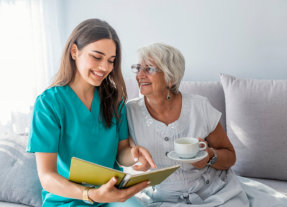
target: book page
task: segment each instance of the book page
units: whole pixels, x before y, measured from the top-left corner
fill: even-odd
[[[95,186],[99,186],[106,183],[113,177],[117,177],[117,181],[116,186],[119,186],[124,177],[125,177],[126,173],[110,168],[90,162],[74,157],[73,156],[71,163],[69,178],[69,180],[77,183],[86,184],[90,184]]]
[[[181,166],[178,165],[176,165],[171,167],[160,169],[159,169],[147,172],[133,175],[129,175],[129,180],[125,182],[122,186],[126,188],[127,187],[131,186],[144,181],[148,180],[152,183],[150,183],[151,186],[159,184],[164,180],[171,174]]]

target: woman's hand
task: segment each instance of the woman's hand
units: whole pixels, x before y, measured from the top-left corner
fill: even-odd
[[[209,156],[210,152],[209,154],[210,148],[208,147],[208,143],[204,140],[199,137],[197,138],[199,141],[200,142],[205,142],[207,147],[206,147],[205,151],[209,152],[208,153],[208,156],[207,156],[203,159],[197,162],[191,164],[194,166],[194,167],[199,169],[205,167],[209,161],[210,157]]]
[[[149,151],[143,147],[139,146],[134,146],[136,145],[130,143],[131,140],[126,139],[119,142],[118,149],[117,159],[120,164],[126,166],[131,166],[140,161],[141,165],[137,165],[133,166],[133,169],[139,171],[145,171],[149,169],[151,167],[156,168],[156,166]]]
[[[215,149],[217,154],[217,161],[211,166],[213,167],[220,170],[225,170],[230,168],[234,164],[236,160],[236,156],[234,148],[220,123],[218,123],[218,124],[214,131],[209,134],[205,139],[208,144],[208,146],[206,150],[207,151],[209,156],[208,156],[202,160],[195,163],[193,163],[193,166],[197,168],[201,168],[205,167],[208,162],[214,155],[213,151],[211,148]],[[200,141],[205,141],[203,140],[199,138]]]
[[[138,161],[142,164],[138,165],[134,165],[133,168],[134,170],[141,171],[145,171],[149,169],[150,167],[155,168],[156,168],[156,166],[153,160],[151,155],[148,150],[143,147],[139,146],[135,146],[131,148],[131,153],[133,157],[136,162]]]
[[[131,197],[145,188],[148,187],[149,183],[148,181],[145,181],[125,189],[117,189],[115,186],[116,182],[117,184],[117,180],[114,176],[113,178],[109,180],[109,182],[103,185],[99,188],[98,189],[94,188],[90,189],[88,193],[89,198],[96,202],[102,203],[119,202],[124,202]]]

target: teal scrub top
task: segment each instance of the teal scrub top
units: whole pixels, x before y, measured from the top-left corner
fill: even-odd
[[[124,104],[120,114],[120,122],[114,116],[111,128],[105,128],[100,111],[100,98],[96,87],[90,112],[69,85],[65,86],[56,86],[48,89],[38,96],[35,103],[32,121],[29,134],[29,139],[27,147],[27,152],[34,152],[57,153],[57,168],[59,174],[68,179],[71,159],[73,156],[95,163],[112,168],[120,169],[116,162],[117,149],[119,141],[123,140],[128,138],[128,127],[126,115],[126,108]],[[43,201],[43,206],[57,206],[61,205],[68,206],[92,206],[80,200],[62,197],[49,193],[43,189],[42,193]],[[95,202],[94,206],[100,205]]]

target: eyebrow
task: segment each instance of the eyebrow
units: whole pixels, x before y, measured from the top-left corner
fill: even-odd
[[[91,51],[94,52],[98,53],[102,55],[104,55],[106,54],[100,51],[94,50]],[[116,57],[115,54],[114,56],[110,56],[112,57]]]

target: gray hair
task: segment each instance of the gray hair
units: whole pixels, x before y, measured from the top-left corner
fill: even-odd
[[[165,82],[169,85],[172,84],[171,90],[173,93],[177,93],[179,88],[180,83],[183,77],[185,69],[185,61],[183,56],[179,50],[171,46],[161,43],[155,43],[138,49],[138,53],[140,62],[142,62],[146,64],[150,64],[154,65],[164,73]]]

